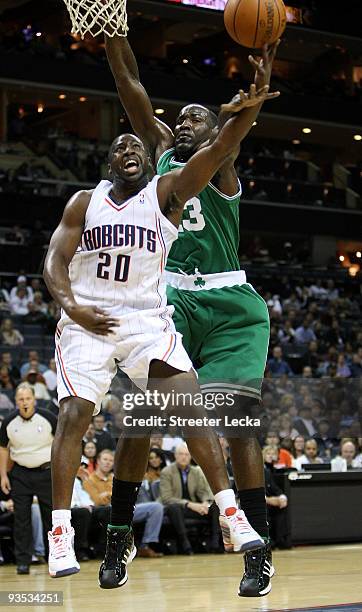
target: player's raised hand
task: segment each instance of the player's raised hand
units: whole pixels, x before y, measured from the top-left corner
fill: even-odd
[[[90,306],[84,306],[78,305],[72,309],[68,314],[74,322],[78,324],[88,331],[100,335],[105,336],[113,332],[114,328],[118,325],[117,319],[111,317],[104,311],[96,307]]]
[[[250,86],[249,92],[246,93],[244,90],[240,90],[238,94],[234,96],[230,103],[221,105],[221,111],[223,112],[238,113],[245,108],[256,106],[267,100],[274,99],[280,95],[280,91],[269,93],[269,85],[265,85],[258,90],[257,89],[255,83]]]
[[[258,91],[264,86],[270,84],[270,82],[273,62],[279,45],[281,41],[279,38],[276,42],[269,46],[265,44],[262,48],[262,57],[259,59],[255,59],[252,54],[248,56],[249,61],[255,69],[255,74],[254,83]]]

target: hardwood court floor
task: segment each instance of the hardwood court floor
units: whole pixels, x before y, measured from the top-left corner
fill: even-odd
[[[272,592],[266,597],[253,599],[239,598],[236,594],[239,581],[242,558],[238,555],[198,555],[190,558],[181,556],[167,557],[159,560],[137,559],[129,567],[129,582],[122,588],[110,591],[100,589],[97,584],[98,562],[83,563],[79,574],[61,579],[48,578],[46,566],[32,566],[30,576],[16,576],[15,566],[6,566],[0,569],[0,590],[34,591],[39,590],[63,591],[64,604],[63,608],[39,607],[25,608],[39,611],[60,609],[67,612],[114,612],[242,612],[287,610],[315,606],[334,606],[333,611],[339,610],[347,612],[348,608],[340,605],[362,602],[362,545],[339,545],[335,546],[302,547],[289,551],[273,553],[276,570]],[[362,604],[350,609],[354,612],[362,610]]]

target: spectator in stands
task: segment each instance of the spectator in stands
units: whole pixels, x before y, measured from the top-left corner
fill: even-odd
[[[266,366],[267,370],[271,372],[272,376],[275,377],[285,375],[292,376],[293,374],[292,370],[287,362],[283,358],[282,348],[280,346],[276,346],[273,350],[273,358],[269,359]]]
[[[352,363],[350,368],[351,370],[351,376],[355,378],[357,378],[362,377],[362,353],[361,355],[358,353],[354,353],[352,357]]]
[[[334,281],[332,279],[328,279],[327,282],[327,286],[326,299],[333,301],[333,300],[337,300],[339,296],[339,292],[335,285]]]
[[[150,449],[148,463],[144,479],[151,483],[155,481],[160,479],[161,470],[166,466],[166,464],[162,450],[156,447]]]
[[[87,431],[86,431],[84,437],[83,435],[82,443],[85,444],[89,441],[90,441],[94,442],[95,446],[97,444],[97,440],[95,436],[95,428],[93,422],[91,422],[88,427]]]
[[[315,374],[319,364],[320,360],[320,356],[318,352],[318,344],[317,340],[314,340],[310,342],[308,347],[308,351],[304,359],[304,361],[305,365],[309,365],[311,367],[313,375]]]
[[[158,448],[162,451],[164,459],[166,463],[166,465],[169,465],[174,462],[175,458],[174,452],[170,450],[165,450],[163,447],[163,437],[162,433],[157,431],[153,431],[150,440],[150,448]]]
[[[279,437],[282,439],[287,437],[293,439],[298,435],[298,431],[293,426],[292,419],[289,414],[282,414],[279,418]]]
[[[307,365],[308,366],[304,366],[302,372],[302,378],[312,378],[313,376],[312,368],[311,367]]]
[[[90,440],[85,443],[83,447],[83,454],[81,460],[81,464],[84,465],[88,473],[89,474],[93,473],[96,467],[96,462],[97,448],[96,443]]]
[[[311,295],[313,298],[320,299],[326,298],[327,294],[327,290],[323,287],[321,279],[317,279],[315,283],[311,285],[310,290]]]
[[[88,561],[89,559],[88,555],[89,543],[88,539],[92,518],[94,503],[88,492],[84,489],[81,478],[75,478],[71,502],[71,507],[72,523],[74,530],[74,547],[76,556],[78,561]]]
[[[45,305],[45,314],[38,303],[31,301],[28,305],[28,313],[24,319],[24,322],[29,324],[33,323],[34,324],[38,323],[39,324],[43,323],[47,318],[47,305]],[[34,298],[35,300],[35,295]]]
[[[299,435],[293,440],[292,449],[292,455],[294,459],[298,459],[302,456],[304,455],[305,439],[303,436]],[[294,466],[294,462],[293,460],[293,464]]]
[[[278,454],[277,461],[275,467],[280,468],[278,469],[284,468],[288,468],[292,467],[293,458],[290,452],[284,448],[280,448],[280,437],[276,431],[269,431],[265,439],[265,445],[270,446],[276,447],[278,450]]]
[[[38,372],[42,374],[48,369],[45,364],[40,363],[39,358],[39,353],[35,350],[30,350],[28,353],[28,361],[21,365],[20,372],[21,378],[25,377],[29,369],[32,368],[32,369],[37,368]]]
[[[38,368],[34,367],[29,369],[25,377],[25,381],[29,383],[33,389],[35,396],[36,400],[43,400],[48,401],[51,399],[45,383],[44,377],[38,372]]]
[[[160,502],[153,499],[152,488],[147,480],[144,480],[140,487],[135,507],[134,523],[140,523],[145,522],[145,526],[140,546],[138,552],[138,557],[149,558],[159,558],[163,556],[162,553],[157,552],[149,545],[158,543],[163,520],[164,508]]]
[[[11,297],[10,302],[11,314],[19,316],[26,316],[29,311],[28,307],[30,300],[28,296],[25,288],[17,288],[14,297]]]
[[[60,310],[59,306],[56,302],[52,301],[48,304],[47,309],[47,313],[48,325],[49,329],[53,332],[55,332],[56,326],[60,318]]]
[[[14,327],[13,321],[9,318],[7,318],[2,321],[0,329],[0,342],[5,345],[12,346],[18,346],[24,343],[24,339],[21,333],[16,329]]]
[[[357,449],[355,443],[351,440],[341,440],[341,457],[345,460],[347,465],[347,469],[358,468],[362,468],[362,464],[361,457],[357,458]]]
[[[2,287],[1,286],[1,278],[0,281],[0,316],[2,313],[7,314],[10,312],[10,297],[8,291]]]
[[[110,450],[104,449],[97,455],[97,461],[96,468],[91,475],[87,479],[83,480],[83,487],[88,493],[92,500],[94,507],[92,515],[94,520],[102,525],[96,547],[96,551],[99,556],[102,556],[105,547],[106,535],[105,526],[108,524],[110,515],[110,505],[112,492],[114,453]]]
[[[113,476],[112,472],[114,461],[114,455],[112,451],[105,449],[98,454],[96,470],[83,483],[83,487],[89,494],[94,504],[93,516],[102,524],[105,525],[109,522]],[[145,528],[139,552],[139,556],[150,558],[161,557],[148,545],[152,542],[158,542],[160,530],[162,525],[163,515],[163,508],[158,502],[144,503],[137,502],[135,508],[134,523],[146,521]],[[98,546],[100,554],[103,551],[105,540],[105,530],[103,530]]]
[[[303,470],[303,465],[308,464],[323,464],[323,460],[319,456],[319,450],[317,442],[315,439],[312,438],[305,441],[304,454],[297,459],[295,459],[292,466],[299,470]]]
[[[16,394],[16,401],[18,410],[11,413],[4,419],[0,431],[0,465],[1,487],[3,493],[7,495],[11,488],[11,493],[14,504],[14,530],[15,552],[18,574],[29,574],[29,567],[32,555],[31,507],[33,496],[37,496],[41,511],[44,531],[44,542],[47,542],[47,533],[51,528],[51,509],[52,511],[50,461],[51,447],[56,427],[56,418],[52,413],[36,409],[33,389],[26,383],[21,383],[17,389]],[[7,473],[9,458],[15,463],[10,475],[11,485]]]
[[[56,363],[54,357],[49,360],[48,368],[43,374],[44,379],[48,390],[52,392],[56,390],[57,382],[57,376]]]
[[[268,520],[270,527],[270,534],[272,545],[282,549],[287,549],[291,548],[291,535],[287,508],[288,504],[288,499],[276,482],[273,475],[273,465],[277,452],[277,448],[273,446],[266,446],[263,450],[265,482],[265,490],[268,514]]]
[[[299,412],[299,417],[296,418],[294,422],[294,426],[300,435],[307,437],[313,436],[316,432],[316,424],[312,417],[311,407],[305,403],[300,407]]]
[[[39,278],[32,278],[30,284],[30,286],[34,294],[34,298],[36,293],[37,292],[43,293],[42,292],[42,287],[41,282]]]
[[[18,291],[19,289],[24,290],[24,294],[27,299],[28,297],[28,301],[32,301],[34,296],[32,288],[27,285],[27,280],[26,276],[22,275],[20,275],[17,279],[17,285],[12,288],[10,292],[10,301],[18,295]]]
[[[313,437],[317,440],[318,445],[322,458],[328,461],[333,455],[338,443],[337,439],[330,437],[329,433],[330,429],[330,423],[326,418],[322,418],[317,425],[317,430]]]
[[[98,453],[102,450],[106,448],[111,450],[115,450],[115,442],[111,435],[108,431],[105,426],[105,420],[104,415],[100,413],[100,414],[94,416],[93,419],[94,428],[95,428],[94,436],[96,440],[97,449]]]
[[[160,493],[162,503],[166,505],[173,525],[178,525],[176,529],[182,550],[186,554],[192,554],[192,548],[188,536],[185,521],[186,517],[208,522],[211,532],[211,549],[217,551],[219,547],[219,537],[218,510],[215,504],[212,504],[213,498],[211,491],[204,475],[200,468],[191,465],[191,457],[186,444],[177,447],[175,454],[175,462],[162,470],[160,481]]]
[[[7,351],[1,354],[0,363],[0,368],[1,366],[5,366],[8,368],[11,378],[15,380],[15,381],[19,381],[20,379],[20,372],[18,368],[13,363],[12,355],[10,351]]]
[[[299,344],[308,344],[312,341],[316,341],[316,336],[307,318],[305,318],[302,325],[296,329],[295,334],[295,342]]]
[[[0,409],[5,410],[12,410],[14,409],[14,405],[8,396],[4,393],[0,392]]]
[[[10,375],[9,369],[5,366],[1,366],[0,369],[0,386],[1,388],[6,390],[11,391],[15,390],[16,386],[16,382],[15,381]]]
[[[283,325],[280,328],[278,332],[278,336],[279,340],[282,344],[288,344],[293,343],[295,334],[295,331],[290,320],[288,318]]]
[[[351,376],[351,371],[346,361],[345,356],[342,352],[338,355],[337,362],[337,376],[341,378],[347,378]]]

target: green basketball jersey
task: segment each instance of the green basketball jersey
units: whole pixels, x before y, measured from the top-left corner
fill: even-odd
[[[194,274],[196,268],[203,274],[226,272],[240,269],[238,257],[239,233],[239,206],[241,190],[234,196],[230,197],[223,194],[215,187],[210,182],[207,187],[196,197],[189,200],[185,205],[182,221],[179,230],[178,239],[174,243],[169,254],[166,267],[169,271],[176,272],[182,271],[187,274]],[[157,174],[161,175],[186,164],[175,161],[175,150],[171,149],[164,152],[157,163]]]

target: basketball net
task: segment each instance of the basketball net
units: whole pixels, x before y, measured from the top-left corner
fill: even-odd
[[[94,37],[105,31],[109,37],[113,37],[114,35],[127,36],[128,28],[127,23],[126,0],[64,0],[71,19],[73,34],[80,34],[81,38],[88,32]]]

